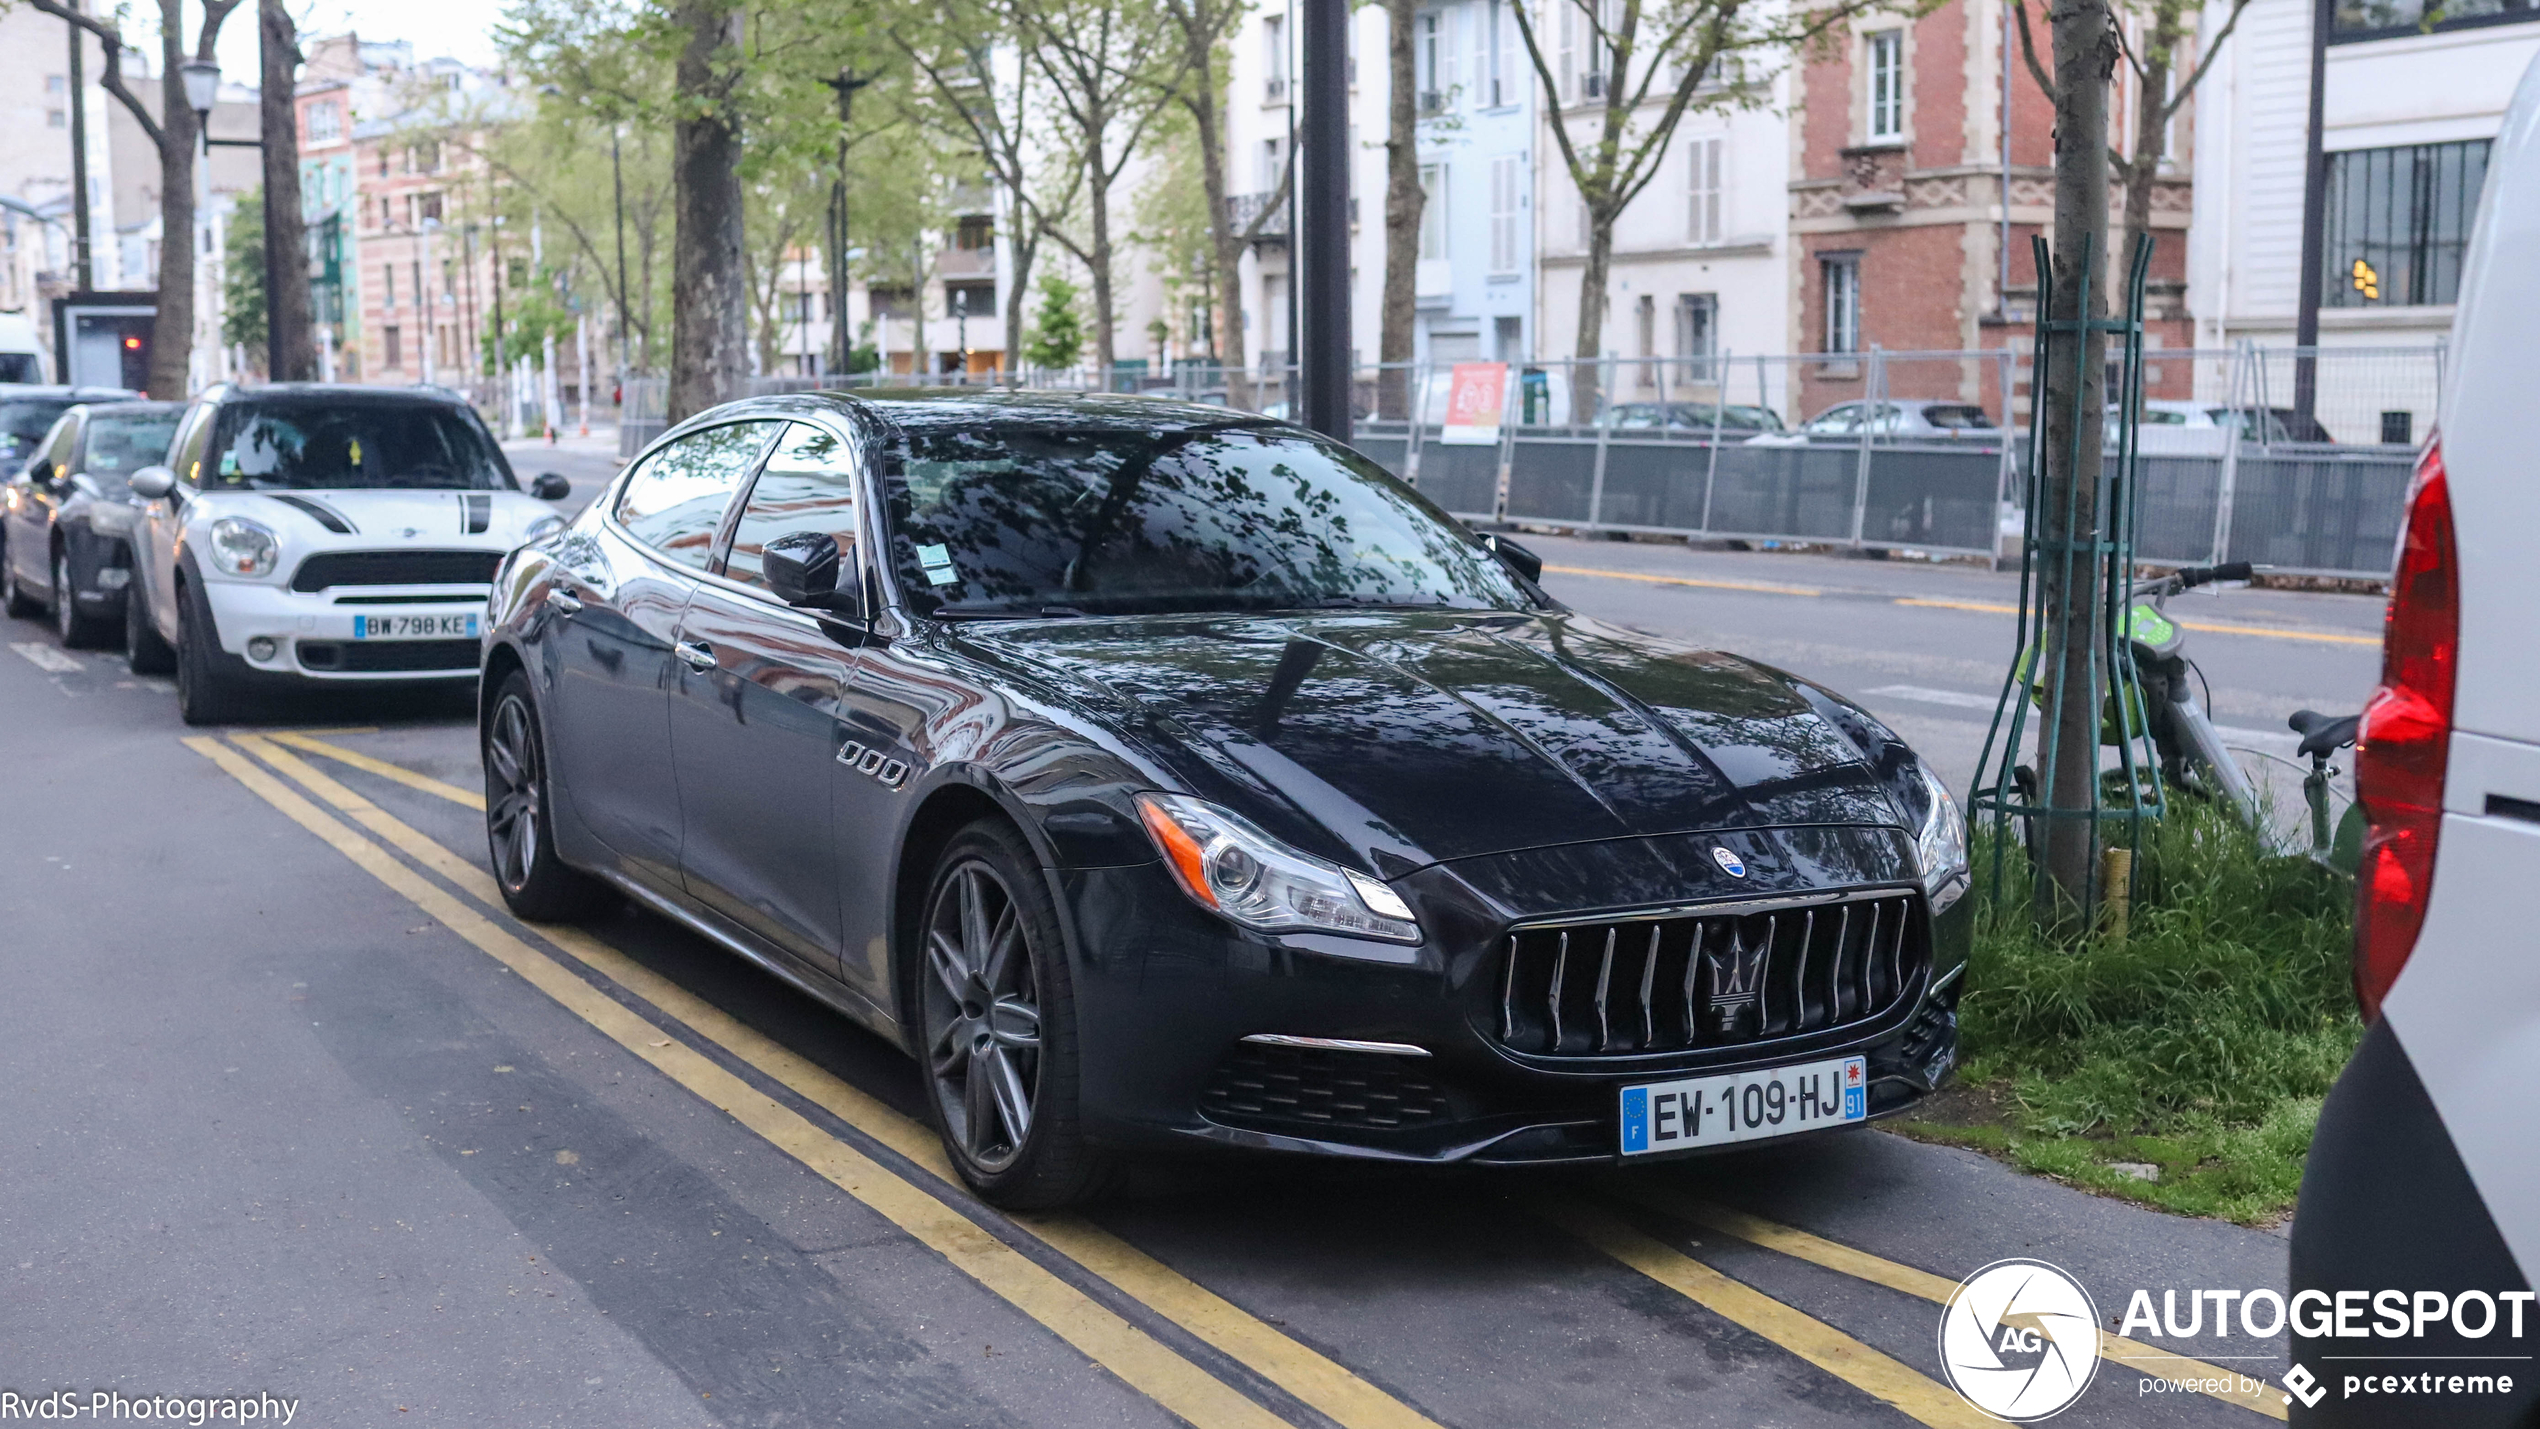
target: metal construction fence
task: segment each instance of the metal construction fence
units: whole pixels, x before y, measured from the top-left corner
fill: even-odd
[[[1489,427],[1448,426],[1451,364],[1362,367],[1356,382],[1353,445],[1461,518],[1570,528],[1993,557],[2019,528],[2028,453],[2029,371],[2025,346],[1964,351],[1545,361],[1508,365],[1501,378],[1499,416]],[[2443,347],[2290,349],[2244,346],[2222,350],[2154,349],[2146,353],[2146,401],[2139,436],[2142,523],[2137,559],[2162,566],[2245,560],[2285,573],[2378,580],[2388,576],[2412,465],[2441,397]],[[1235,406],[1285,418],[1294,369],[1247,375],[1188,363],[1135,384],[1143,395]],[[1087,390],[1101,387],[1089,370],[992,376],[868,373],[849,380],[790,376],[750,378],[749,393],[921,384]],[[663,430],[664,380],[636,377],[625,383],[620,452],[631,457]]]

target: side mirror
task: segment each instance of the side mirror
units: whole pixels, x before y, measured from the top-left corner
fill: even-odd
[[[839,588],[842,574],[851,572],[834,537],[822,532],[793,532],[769,542],[761,552],[761,572],[770,590],[789,606],[818,610],[851,619],[862,619],[862,602],[856,590]]]
[[[174,489],[176,481],[174,472],[164,465],[154,465],[134,471],[127,484],[135,494],[147,500],[156,500],[166,497]]]
[[[1530,582],[1539,582],[1543,568],[1542,558],[1519,544],[1498,533],[1486,533],[1481,538],[1483,544],[1514,571]]]
[[[551,502],[563,500],[571,493],[571,483],[560,473],[548,472],[537,475],[531,483],[530,492],[535,498]]]

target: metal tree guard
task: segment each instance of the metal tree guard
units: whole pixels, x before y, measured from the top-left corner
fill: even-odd
[[[2142,823],[2165,812],[2165,799],[2139,681],[2126,644],[2127,595],[2140,519],[2136,439],[2143,397],[2144,293],[2153,240],[2139,238],[2129,264],[2123,317],[2103,320],[2091,314],[2095,254],[2081,259],[2079,320],[2048,320],[2044,314],[2056,275],[2046,238],[2032,238],[2040,302],[2031,372],[2033,402],[2021,556],[2019,615],[2014,654],[1980,758],[1970,809],[1993,820],[1992,891],[2002,893],[2005,850],[2015,818],[2030,834],[2032,907],[2046,908],[2054,895],[2043,858],[2043,830],[2052,820],[2088,820],[2093,877],[2084,880],[2080,927],[2093,927],[2106,822],[2124,823],[2130,899],[2132,854],[2139,851]],[[2042,409],[2049,361],[2070,360],[2077,378],[2086,372],[2088,332],[2115,334],[2120,341],[2116,452],[2102,467],[2092,506],[2097,529],[2050,541],[2038,527],[2047,492]],[[2100,711],[2100,744],[2116,747],[2116,767],[2091,780],[2088,803],[2078,808],[2055,805],[2051,780],[2058,756],[2063,702],[2075,697]],[[2051,562],[2065,592],[2080,590],[2098,562],[2093,649],[2084,690],[2067,690],[2064,662],[2047,648],[2046,572]],[[2077,510],[2085,382],[2076,381],[2072,445],[2059,471],[2065,512]],[[2018,763],[2031,705],[2040,706],[2042,751],[2034,773]]]

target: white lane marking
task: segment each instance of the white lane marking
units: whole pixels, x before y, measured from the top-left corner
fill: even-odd
[[[1909,685],[1891,685],[1863,691],[1867,695],[1902,699],[1954,708],[1991,712],[1996,706],[1996,696]],[[2215,731],[2230,743],[2257,743],[2273,745],[2298,745],[2300,737],[2289,730],[2267,730],[2217,725]]]
[[[10,647],[30,662],[51,673],[74,673],[84,669],[83,663],[52,646],[37,642],[15,642]]]

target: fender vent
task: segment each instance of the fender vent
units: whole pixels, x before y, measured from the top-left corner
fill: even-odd
[[[491,495],[479,494],[467,494],[462,496],[464,534],[475,535],[484,533],[490,528],[491,508]]]

